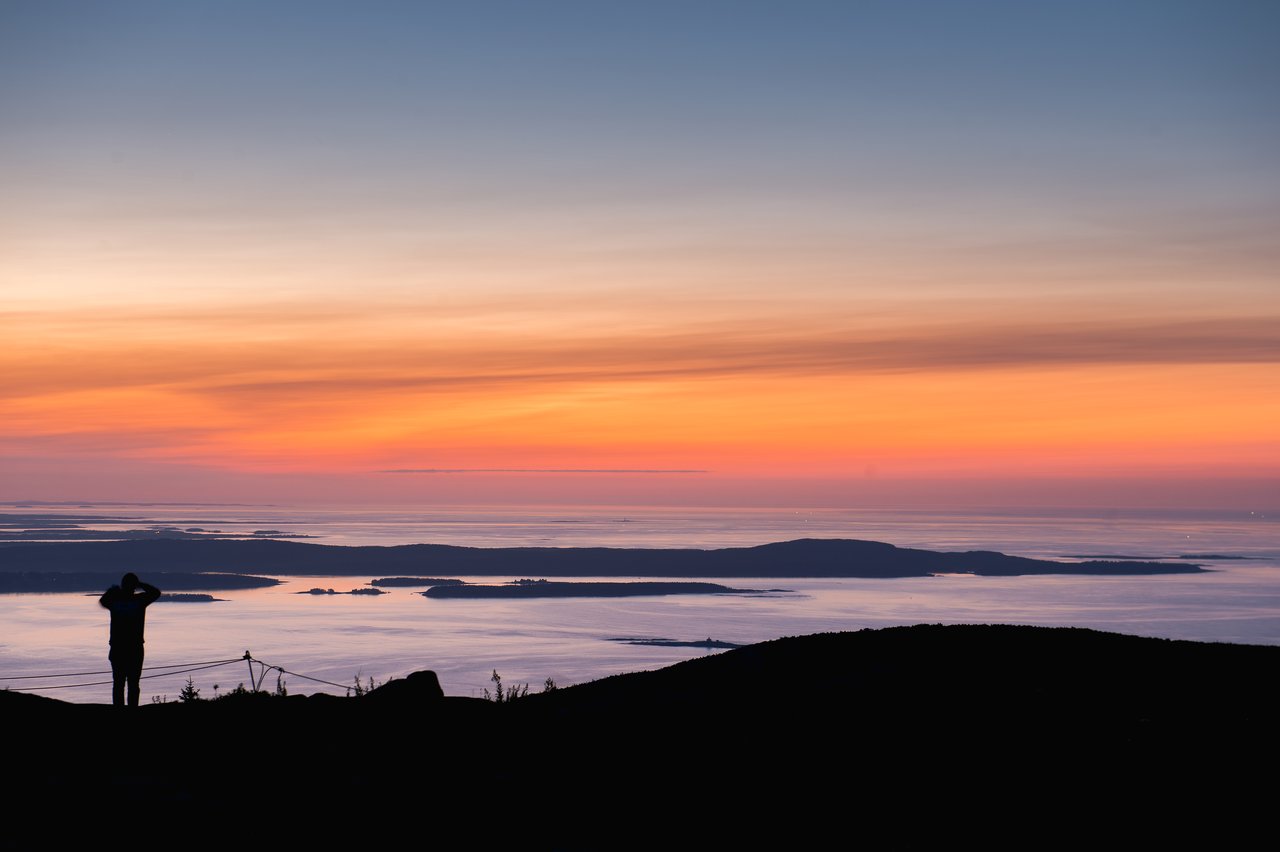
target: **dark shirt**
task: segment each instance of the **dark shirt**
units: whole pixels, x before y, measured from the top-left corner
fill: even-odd
[[[145,609],[160,596],[160,591],[155,587],[142,582],[134,593],[127,593],[117,586],[112,586],[100,599],[100,604],[111,612],[110,644],[116,649],[141,647],[144,641]]]

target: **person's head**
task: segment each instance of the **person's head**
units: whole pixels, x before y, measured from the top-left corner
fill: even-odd
[[[131,593],[138,588],[140,581],[136,574],[131,572],[124,575],[121,582],[121,587],[124,592]]]

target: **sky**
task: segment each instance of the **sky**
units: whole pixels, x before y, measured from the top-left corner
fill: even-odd
[[[0,500],[510,502],[832,505],[959,503],[1280,505],[1280,5],[1266,0],[1044,0],[545,2],[0,0]]]

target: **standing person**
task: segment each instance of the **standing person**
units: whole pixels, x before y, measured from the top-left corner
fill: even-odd
[[[158,599],[161,593],[158,588],[143,582],[133,573],[125,573],[119,586],[111,586],[100,598],[100,604],[111,612],[110,645],[109,658],[112,664],[113,682],[112,698],[114,706],[123,706],[125,684],[128,683],[128,706],[138,706],[140,690],[139,681],[143,664],[145,611],[147,607]]]

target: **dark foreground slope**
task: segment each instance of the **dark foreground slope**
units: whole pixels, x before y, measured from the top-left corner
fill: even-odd
[[[341,820],[382,826],[409,820],[416,840],[540,848],[721,848],[753,841],[790,848],[845,846],[924,848],[965,838],[1024,848],[1075,844],[1139,846],[1198,837],[1221,846],[1270,820],[1270,781],[1247,777],[1253,768],[1274,766],[1280,648],[1176,642],[1078,630],[995,626],[919,626],[792,638],[754,645],[651,672],[620,676],[498,705],[473,699],[435,698],[415,683],[396,682],[361,699],[298,697],[146,706],[132,713],[0,693],[0,708],[15,739],[9,751],[7,803],[19,814],[127,810],[141,803],[166,815],[265,814],[289,823]]]
[[[1198,573],[1204,569],[1188,562],[1114,561],[1059,562],[1018,557],[990,551],[938,552],[899,547],[881,542],[841,539],[806,539],[746,547],[712,549],[592,548],[479,548],[432,544],[348,547],[284,541],[205,540],[158,540],[144,541],[80,542],[0,545],[0,571],[55,572],[87,571],[148,573],[158,571],[338,575],[361,575],[391,573],[433,575],[518,575],[538,577],[607,576],[668,577],[915,577],[941,573],[969,573],[985,575],[1096,574],[1112,575]]]

